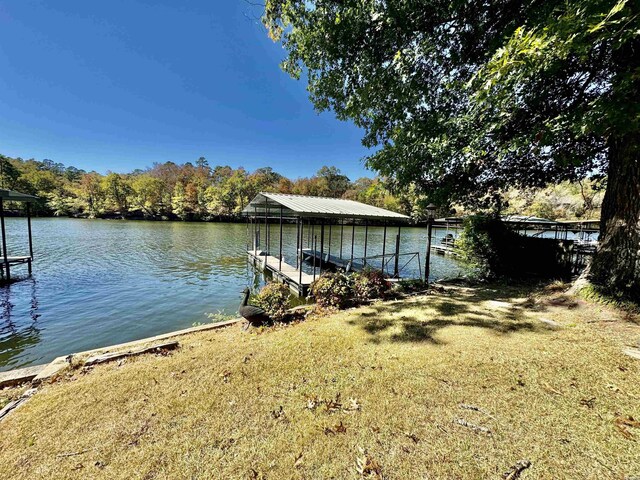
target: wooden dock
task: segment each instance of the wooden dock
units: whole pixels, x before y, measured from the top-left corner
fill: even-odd
[[[436,253],[443,255],[445,255],[460,256],[460,252],[454,246],[445,244],[433,244],[435,245],[431,245],[431,249]]]
[[[27,263],[29,275],[31,274],[32,268],[32,262],[33,260],[31,256],[8,256],[6,257],[0,256],[0,270],[2,277],[8,281],[10,280],[10,268],[16,265],[23,264]]]
[[[290,265],[274,256],[268,255],[260,250],[249,250],[247,253],[250,260],[254,265],[263,271],[267,271],[272,275],[273,279],[288,285],[292,291],[302,296],[306,295],[307,291],[314,280],[314,276],[298,269],[294,266]]]

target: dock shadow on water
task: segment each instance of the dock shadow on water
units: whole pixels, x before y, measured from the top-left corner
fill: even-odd
[[[502,296],[498,299],[494,292],[481,289],[466,289],[462,291],[456,291],[455,296],[443,294],[422,296],[400,302],[381,303],[372,305],[352,314],[348,324],[362,328],[370,337],[370,341],[375,343],[390,342],[426,343],[441,345],[447,343],[437,335],[446,327],[465,327],[487,331],[499,336],[528,332],[545,333],[551,330],[547,325],[529,317],[525,302],[512,302],[509,298]]]

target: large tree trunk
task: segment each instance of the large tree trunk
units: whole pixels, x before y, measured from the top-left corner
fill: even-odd
[[[639,135],[633,132],[611,142],[609,152],[608,184],[602,205],[600,235],[600,245],[591,265],[590,281],[606,293],[640,302],[640,147]]]
[[[613,51],[612,61],[616,73],[612,87],[612,98],[616,116],[619,120],[613,122],[608,142],[608,183],[601,210],[600,244],[591,266],[590,281],[605,293],[640,302],[640,130],[638,122],[638,100],[640,93],[640,39],[635,37]]]

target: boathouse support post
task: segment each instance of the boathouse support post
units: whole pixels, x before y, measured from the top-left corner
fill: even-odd
[[[315,220],[312,224],[311,222],[311,218],[309,221],[311,226],[310,231],[310,235],[309,248],[312,249],[313,253],[313,257],[315,260],[315,255],[316,245],[314,239],[316,238],[315,229]],[[314,264],[314,273],[315,271],[315,262]]]
[[[319,275],[321,275],[322,271],[322,266],[324,259],[324,244],[325,228],[325,224],[323,219],[321,222],[320,243],[320,249],[319,270]]]
[[[424,278],[426,283],[428,284],[429,280],[430,266],[431,244],[432,233],[433,229],[433,219],[429,217],[427,225],[427,246],[425,258],[425,265]]]
[[[329,224],[329,228],[328,247],[328,255],[327,255],[330,260],[331,256],[331,246],[332,228],[332,223],[330,220]]]
[[[4,258],[4,268],[6,276],[6,280],[10,282],[10,269],[7,252],[6,231],[5,227],[4,208],[4,203],[2,198],[0,198],[0,224],[2,240],[2,251]]]
[[[31,206],[29,202],[26,203],[27,217],[28,234],[29,248],[29,252],[30,258],[28,264],[28,272],[30,276],[32,273],[33,249],[32,233],[31,222]]]
[[[279,271],[283,270],[282,269],[282,250],[283,244],[282,246],[283,240],[283,208],[284,207],[280,206],[280,212],[279,225],[280,229],[279,234]]]
[[[381,269],[384,274],[385,271],[385,258],[386,248],[387,228],[387,222],[385,219],[383,229],[382,255],[382,260]]]
[[[296,268],[300,268],[299,262],[301,246],[300,243],[300,220],[298,217],[296,220]]]
[[[299,220],[300,226],[299,238],[300,246],[298,253],[299,286],[301,293],[303,289],[302,284],[302,267],[303,259],[304,237],[304,230],[303,232],[304,225],[304,219],[300,218]]]
[[[265,262],[264,261],[265,271],[268,264],[269,246],[269,235],[268,212],[268,200],[265,196],[265,211],[264,215],[265,221]]]
[[[354,250],[355,230],[355,219],[354,217],[352,226],[351,245],[351,249],[350,264],[352,267],[354,256]]]
[[[340,233],[340,259],[342,259],[343,247],[344,226],[344,219],[341,219],[340,222],[341,226]]]
[[[259,227],[257,215],[257,207],[254,207],[253,223],[254,225],[254,260],[257,255],[258,244],[259,238]]]
[[[252,248],[252,229],[253,227],[251,223],[251,219],[250,215],[247,215],[247,230],[246,235],[247,233],[246,245],[246,249],[248,253]]]
[[[398,227],[398,232],[396,236],[395,256],[394,263],[394,277],[397,278],[399,277],[399,260],[400,246],[401,226]]]
[[[367,257],[368,237],[368,219],[365,219],[365,231],[364,248],[364,252],[363,263],[366,267],[367,263]]]
[[[317,248],[317,235],[313,235],[313,251],[314,253],[312,257],[313,259],[312,266],[313,264],[313,280],[315,283],[316,275],[316,257],[315,253]]]

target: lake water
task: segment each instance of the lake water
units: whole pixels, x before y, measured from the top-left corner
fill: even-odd
[[[33,277],[0,288],[0,371],[46,362],[61,355],[138,339],[210,321],[206,313],[236,314],[243,287],[257,288],[264,280],[248,266],[246,256],[247,226],[242,224],[90,220],[60,219],[33,219],[34,254]],[[28,249],[26,219],[10,217],[7,221],[9,255],[27,254]],[[420,252],[420,261],[424,262],[426,228],[401,228],[401,252]],[[450,258],[432,255],[431,279],[464,274],[464,267]],[[295,226],[288,224],[285,228],[284,260],[295,264]],[[368,257],[382,251],[382,228],[369,227]],[[364,227],[356,230],[355,256],[362,255]],[[350,255],[350,227],[344,227],[343,255]],[[387,253],[394,251],[396,228],[388,228]],[[332,255],[339,251],[339,227],[333,226]],[[421,268],[415,257],[404,270],[416,274]],[[271,251],[278,252],[277,226],[273,225]],[[26,276],[26,265],[12,268],[12,276]],[[402,266],[411,256],[406,254],[400,262]],[[439,231],[435,236],[441,238],[445,232]]]

